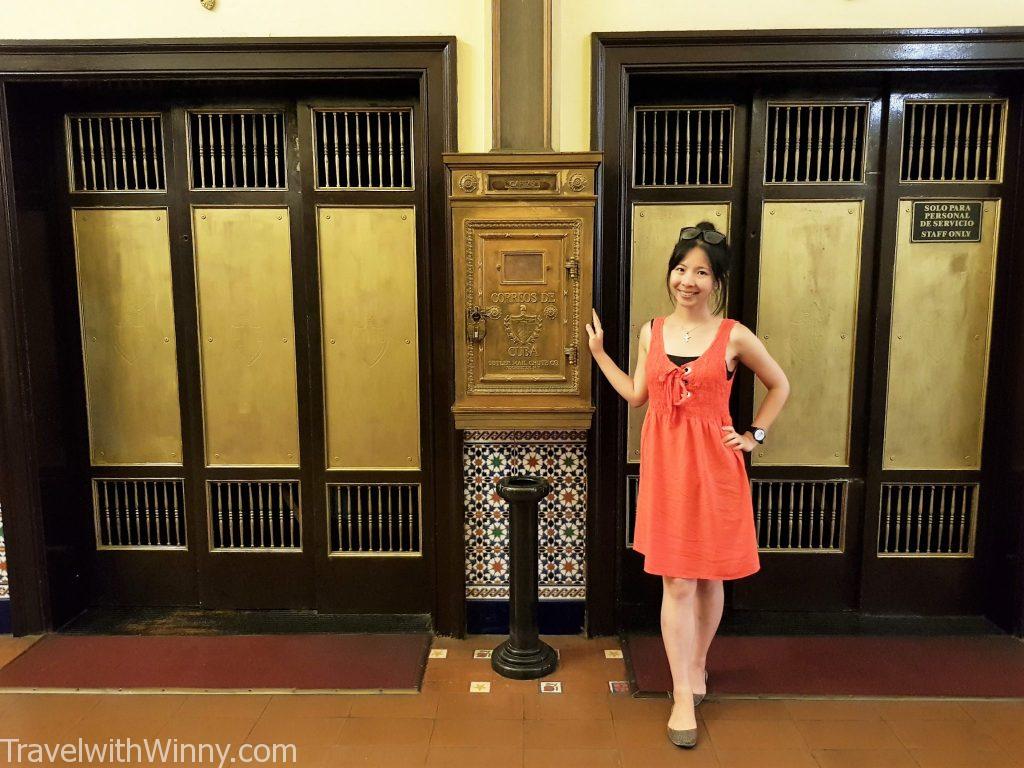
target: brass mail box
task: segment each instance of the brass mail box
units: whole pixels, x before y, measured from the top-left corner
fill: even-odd
[[[560,154],[525,154],[445,155],[450,177],[455,288],[454,301],[457,397],[453,410],[457,428],[525,429],[588,428],[591,420],[590,375],[591,364],[584,325],[591,320],[594,204],[594,177],[600,153]]]

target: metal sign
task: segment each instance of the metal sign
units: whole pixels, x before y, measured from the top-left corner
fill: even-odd
[[[981,242],[982,201],[936,201],[914,201],[913,208],[911,242]]]

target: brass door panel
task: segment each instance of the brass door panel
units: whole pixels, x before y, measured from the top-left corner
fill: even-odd
[[[980,242],[911,242],[912,199],[901,199],[899,206],[883,456],[883,469],[979,469],[987,378],[1000,207],[1000,200],[983,200]]]
[[[418,314],[415,221],[414,208],[319,207],[318,230],[324,374],[327,464],[329,469],[418,469],[420,465],[420,418],[417,325]]]
[[[864,209],[862,200],[848,201],[820,201],[764,202],[763,207],[756,332],[788,375],[792,389],[787,408],[772,427],[770,440],[751,455],[753,466],[849,466],[849,455],[856,326]],[[755,378],[755,414],[767,393],[762,383]]]
[[[223,207],[193,208],[193,222],[199,322],[206,462],[208,466],[299,466],[296,370],[289,217],[287,208]]]
[[[674,305],[668,294],[666,284],[667,265],[682,228],[704,221],[713,222],[719,231],[729,233],[730,203],[688,203],[684,204],[652,204],[634,205],[632,231],[630,321],[630,349],[629,372],[634,372],[638,353],[638,337],[641,326],[654,317],[667,315],[674,311]],[[640,432],[647,408],[646,404],[639,408],[629,408],[628,419],[627,456],[629,462],[640,462]]]
[[[182,445],[168,229],[166,209],[111,209],[77,208],[72,212],[82,332],[91,463],[95,466],[182,465]]]
[[[556,281],[550,279],[553,272],[556,277],[572,254],[567,248],[572,234],[567,225],[556,225],[553,229],[527,234],[494,231],[478,233],[477,278],[478,289],[474,296],[474,305],[484,310],[489,319],[497,321],[477,349],[473,381],[485,391],[488,384],[502,385],[525,381],[568,383],[575,372],[570,370],[565,333],[541,333],[545,325],[562,325],[566,316],[565,295]]]
[[[578,319],[582,305],[580,256],[589,238],[587,211],[565,208],[511,209],[497,207],[466,210],[461,230],[465,238],[465,291],[460,313],[466,336],[465,357],[466,390],[468,395],[513,394],[579,394],[581,390]],[[518,213],[533,214],[533,219],[519,220]]]

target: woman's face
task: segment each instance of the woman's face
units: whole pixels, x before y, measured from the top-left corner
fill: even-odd
[[[695,308],[707,303],[715,286],[715,280],[706,251],[702,247],[698,246],[691,249],[684,258],[671,272],[669,278],[669,288],[677,305]]]

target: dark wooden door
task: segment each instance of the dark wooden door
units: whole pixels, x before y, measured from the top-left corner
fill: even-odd
[[[999,436],[1005,428],[1007,350],[1012,341],[1004,326],[1010,302],[1011,243],[1020,110],[1017,89],[994,79],[981,87],[964,76],[920,81],[889,94],[878,274],[878,298],[873,339],[874,350],[860,606],[866,611],[950,615],[985,613],[990,599],[983,587],[986,572],[998,566],[993,559],[1001,535],[996,514],[1006,501],[996,480],[1003,458]]]
[[[677,120],[668,92],[681,87],[670,75],[635,78],[624,143],[633,166],[622,174],[625,209],[620,303],[622,339],[632,369],[638,328],[651,314],[635,281],[656,281],[693,202],[728,203],[730,209],[697,208],[694,213],[726,215],[735,262],[727,313],[756,331],[791,379],[791,398],[764,445],[748,457],[761,569],[754,576],[726,584],[730,609],[817,612],[843,611],[978,614],[986,609],[980,585],[995,533],[986,526],[986,505],[998,503],[998,486],[992,482],[992,421],[1004,384],[990,374],[1009,343],[999,330],[1008,279],[1006,251],[1017,122],[1014,100],[998,89],[904,92],[831,78],[800,83],[789,78],[764,78],[759,89],[732,97],[737,121],[730,138],[736,173],[727,184],[679,184],[673,175],[677,150],[684,158],[698,139]],[[631,433],[641,421],[620,403],[617,438],[622,465],[620,594],[624,624],[656,624],[661,580],[642,572],[642,558],[630,550],[638,455]],[[748,426],[764,392],[744,368],[733,387],[733,423]],[[701,80],[688,91],[716,91]]]
[[[58,182],[62,216],[73,221],[65,243],[66,297],[84,319],[69,334],[85,352],[78,370],[85,513],[92,518],[96,544],[90,579],[95,603],[122,605],[194,605],[219,608],[306,608],[331,612],[430,613],[432,606],[433,487],[431,356],[440,352],[427,330],[433,300],[427,247],[425,119],[415,83],[396,81],[375,88],[367,81],[308,89],[302,99],[276,86],[168,88],[158,99],[128,90],[95,99],[79,94],[53,106],[55,147],[68,158]],[[130,377],[146,367],[168,390],[151,390],[151,402],[119,411],[101,382],[117,381],[123,404],[146,394]],[[151,431],[170,442],[135,440],[118,460],[99,455],[97,435],[145,435],[147,406]],[[123,358],[125,338],[140,347],[139,360]],[[154,335],[153,307],[162,309],[160,334]],[[147,280],[138,264],[154,264]],[[116,415],[139,412],[134,422]]]
[[[728,235],[739,257],[727,289],[727,316],[737,317],[741,311],[745,268],[741,262],[744,246],[748,132],[750,117],[750,95],[720,82],[701,82],[686,88],[669,78],[654,78],[635,92],[625,139],[631,166],[622,172],[622,192],[627,213],[619,273],[621,289],[612,324],[622,329],[619,342],[628,354],[619,363],[634,370],[640,327],[653,317],[670,314],[674,308],[666,295],[667,264],[681,228],[707,219]],[[639,434],[646,409],[633,409],[617,397],[616,446],[621,472],[618,495],[621,512],[617,547],[621,557],[620,599],[627,625],[634,620],[649,624],[661,597],[661,579],[643,572],[643,557],[632,551],[634,505],[639,479]]]
[[[743,317],[786,371],[792,387],[789,402],[765,443],[748,456],[761,568],[759,574],[730,584],[731,606],[740,609],[849,611],[857,606],[862,532],[872,320],[872,282],[874,271],[883,105],[877,91],[818,87],[806,90],[791,86],[764,89],[753,100],[747,188],[748,241]],[[750,424],[763,392],[746,369],[738,382],[737,415],[741,424]]]

